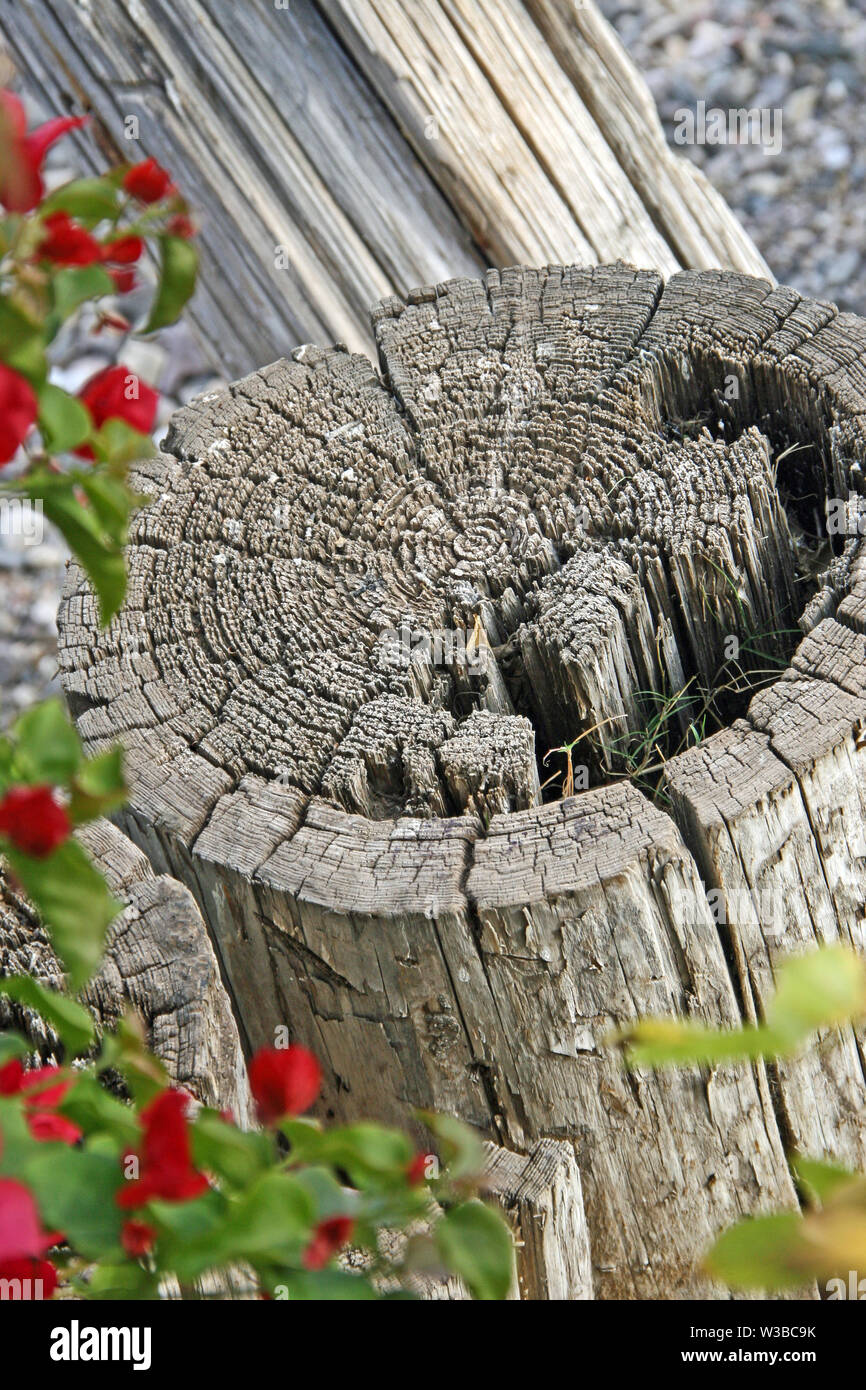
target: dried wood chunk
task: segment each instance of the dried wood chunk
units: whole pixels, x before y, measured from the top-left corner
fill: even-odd
[[[165,1065],[172,1082],[186,1089],[205,1105],[231,1110],[241,1125],[253,1123],[251,1098],[238,1029],[207,931],[192,895],[182,884],[165,875],[156,875],[144,854],[107,821],[95,821],[76,833],[116,896],[127,905],[110,929],[104,958],[97,974],[81,993],[101,1027],[110,1027],[129,1009],[143,1022],[148,1044]],[[14,893],[0,871],[0,976],[28,973],[52,989],[65,990],[65,978],[50,941],[31,909]],[[57,1037],[31,1012],[0,998],[0,1026],[22,1027],[42,1058],[52,1058],[59,1046]]]

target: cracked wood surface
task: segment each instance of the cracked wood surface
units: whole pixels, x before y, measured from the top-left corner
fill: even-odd
[[[196,893],[250,1048],[271,1041],[279,1023],[326,1061],[325,1115],[404,1122],[413,1104],[452,1111],[520,1154],[547,1138],[571,1146],[581,1175],[597,1297],[719,1296],[698,1268],[711,1237],[742,1214],[795,1203],[784,1147],[863,1162],[863,1035],[851,1029],[824,1039],[812,1055],[772,1067],[625,1074],[607,1040],[611,1030],[640,1015],[680,1013],[730,1026],[762,1012],[779,954],[840,936],[861,947],[864,894],[862,700],[866,694],[866,644],[859,618],[862,560],[856,535],[844,542],[807,602],[797,581],[797,505],[858,487],[866,403],[864,321],[765,281],[726,272],[686,272],[669,279],[622,265],[499,270],[385,300],[373,313],[380,369],[342,350],[307,347],[177,414],[161,456],[141,466],[134,482],[150,499],[131,528],[129,602],[105,634],[82,576],[73,567],[60,614],[62,680],[82,738],[94,751],[118,736],[127,745],[132,796],[123,826],[161,872],[176,874]],[[717,671],[726,635],[744,620],[753,631],[802,629],[789,666],[730,727],[666,764],[667,811],[623,779],[608,748],[594,758],[589,791],[540,805],[536,758],[556,742],[607,724],[634,729],[647,685],[664,690]],[[524,1297],[585,1285],[541,1246]]]
[[[98,973],[80,996],[103,1027],[110,1028],[127,1009],[133,1009],[144,1023],[148,1045],[164,1063],[172,1080],[208,1106],[231,1109],[241,1125],[252,1123],[251,1099],[238,1031],[207,931],[191,893],[177,881],[155,873],[145,855],[107,821],[96,821],[76,833],[125,909],[110,929],[106,952]],[[0,873],[0,974],[31,973],[43,984],[61,991],[65,988],[62,969],[34,913]],[[0,1025],[22,1028],[42,1057],[54,1056],[59,1041],[32,1012],[0,998]]]
[[[479,274],[487,263],[628,259],[664,270],[719,265],[761,274],[768,268],[726,205],[689,161],[667,150],[650,91],[592,0],[573,16],[555,0],[350,0],[293,0],[285,6],[195,0],[0,0],[0,25],[12,55],[51,109],[86,108],[97,118],[98,153],[90,136],[76,142],[90,172],[112,161],[154,156],[170,170],[200,218],[203,271],[190,312],[213,363],[230,378],[249,371],[300,341],[345,341],[354,349],[371,347],[367,306],[377,298],[456,275]],[[124,119],[139,119],[139,143],[124,139]]]

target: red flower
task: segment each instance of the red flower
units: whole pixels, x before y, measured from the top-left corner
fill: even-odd
[[[319,1094],[322,1078],[321,1068],[316,1057],[301,1046],[292,1046],[287,1049],[261,1048],[249,1063],[249,1079],[261,1123],[271,1125],[287,1115],[301,1114],[311,1106]]]
[[[28,1116],[28,1127],[33,1138],[41,1142],[59,1142],[71,1145],[75,1144],[82,1136],[81,1128],[67,1117],[51,1112],[34,1109]]]
[[[57,1288],[57,1271],[49,1259],[0,1259],[0,1279],[19,1279],[25,1288],[35,1293],[34,1284],[40,1284],[38,1298],[50,1298]]]
[[[158,392],[142,381],[124,365],[115,365],[101,370],[88,380],[79,392],[79,397],[87,407],[97,431],[107,419],[120,418],[140,433],[149,433],[154,424],[159,397]],[[83,445],[73,452],[82,457],[94,458],[91,445]]]
[[[11,212],[28,212],[36,206],[43,196],[44,189],[41,173],[42,164],[48,148],[70,130],[80,127],[86,122],[87,117],[56,117],[27,134],[24,108],[19,98],[10,91],[0,89],[0,141],[4,156],[0,170],[0,202]]]
[[[139,260],[144,250],[144,243],[141,237],[133,235],[126,235],[104,245],[101,249],[102,259],[120,265],[129,265]]]
[[[353,1219],[346,1216],[336,1216],[319,1222],[314,1231],[312,1238],[303,1254],[303,1266],[309,1270],[318,1270],[324,1267],[330,1260],[350,1238],[354,1227]]]
[[[62,1078],[54,1085],[45,1085],[52,1077],[61,1076],[59,1067],[51,1066],[25,1071],[19,1059],[13,1059],[0,1069],[0,1096],[23,1095],[28,1126],[32,1136],[39,1141],[57,1141],[74,1145],[82,1136],[82,1131],[73,1121],[55,1112],[55,1107],[61,1103],[72,1083],[70,1078]]]
[[[119,294],[125,294],[129,293],[136,287],[137,281],[134,271],[130,269],[109,269],[108,273],[114,284],[115,288]]]
[[[10,461],[36,421],[38,408],[35,394],[29,382],[12,369],[0,362],[0,467]]]
[[[411,1186],[418,1186],[428,1180],[428,1165],[436,1163],[435,1155],[425,1152],[418,1152],[407,1167],[407,1180]]]
[[[56,800],[51,786],[12,787],[0,801],[0,833],[22,852],[38,858],[47,856],[67,839],[71,831],[71,825],[66,809]]]
[[[40,1260],[46,1249],[56,1242],[58,1236],[45,1233],[42,1229],[35,1201],[28,1188],[15,1179],[0,1177],[0,1268],[8,1261],[27,1259]]]
[[[144,1222],[130,1218],[123,1223],[121,1238],[122,1247],[131,1258],[138,1258],[148,1253],[152,1247],[156,1236],[156,1229]]]
[[[131,167],[126,173],[123,179],[123,188],[139,201],[148,204],[155,203],[177,191],[170,176],[157,162],[152,156],[143,161]]]
[[[116,1194],[117,1205],[125,1209],[137,1207],[156,1197],[169,1201],[184,1201],[196,1197],[208,1189],[207,1178],[192,1167],[190,1139],[186,1116],[190,1096],[178,1090],[171,1089],[160,1093],[141,1113],[140,1119],[143,1130],[140,1178],[128,1184]]]
[[[39,243],[36,254],[38,258],[69,266],[84,266],[99,261],[103,254],[102,247],[86,229],[72,219],[63,211],[56,211],[44,219],[45,234]]]
[[[51,1298],[58,1282],[57,1271],[49,1261],[22,1257],[22,1258],[0,1261],[0,1280],[17,1280],[34,1291],[34,1285],[41,1284],[39,1295],[42,1299]]]
[[[196,229],[190,218],[184,214],[175,214],[168,222],[166,226],[166,231],[170,234],[185,239],[192,239],[196,234]]]

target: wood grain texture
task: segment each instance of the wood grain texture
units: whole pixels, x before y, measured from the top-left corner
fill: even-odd
[[[649,216],[682,267],[710,269],[722,266],[765,276],[769,273],[748,236],[708,180],[690,159],[677,157],[668,147],[651,92],[614,31],[592,0],[575,5],[571,0],[529,0],[527,7],[555,57],[570,80]]]
[[[281,1023],[326,1061],[323,1115],[405,1123],[413,1104],[457,1112],[504,1148],[528,1155],[547,1138],[569,1146],[577,1165],[556,1210],[586,1209],[596,1297],[718,1296],[698,1270],[711,1237],[741,1214],[793,1204],[785,1146],[859,1162],[865,1097],[860,1034],[831,1035],[809,1057],[772,1068],[625,1074],[607,1040],[612,1029],[641,1015],[681,1013],[728,1026],[762,1013],[782,954],[838,936],[862,947],[863,880],[860,701],[866,690],[866,638],[844,620],[862,581],[858,538],[846,542],[800,615],[793,536],[779,490],[847,491],[863,451],[863,322],[764,281],[726,272],[684,272],[669,280],[624,265],[504,270],[388,298],[373,313],[381,373],[360,355],[308,347],[176,415],[162,456],[141,466],[136,483],[150,498],[131,531],[129,603],[104,634],[82,575],[72,569],[60,616],[62,678],[82,736],[92,749],[123,737],[134,791],[123,825],[159,870],[182,877],[199,899],[250,1048],[270,1041]],[[599,758],[588,792],[539,806],[535,757],[555,740],[607,721],[633,728],[647,681],[661,687],[716,670],[724,637],[745,615],[759,632],[800,622],[804,635],[787,672],[756,698],[745,719],[667,765],[668,815]],[[586,1278],[557,1237],[539,1245],[522,1296],[585,1296]],[[781,931],[763,920],[766,901],[782,904]],[[712,894],[722,894],[731,915],[718,921]]]
[[[189,891],[168,876],[155,874],[147,858],[116,827],[101,819],[82,828],[76,833],[113,892],[127,907],[111,927],[102,966],[81,995],[102,1027],[109,1028],[130,1008],[141,1018],[149,1046],[165,1064],[171,1080],[208,1106],[231,1109],[240,1124],[252,1124],[251,1100],[238,1031],[205,925]],[[30,973],[49,987],[64,990],[64,977],[51,945],[36,917],[0,874],[0,974]],[[0,999],[0,1026],[22,1027],[42,1057],[54,1056],[58,1040],[30,1011]]]
[[[687,165],[667,152],[655,110],[644,82],[595,5],[587,2],[570,23],[566,10],[508,0],[416,0],[406,7],[383,0],[322,0],[322,7],[358,65],[406,133],[418,155],[495,263],[625,259],[669,273],[681,265],[722,265],[767,274],[765,265],[730,213]]]
[[[2,0],[0,20],[11,51],[51,105],[63,109],[71,96],[98,118],[99,151],[89,136],[78,141],[81,158],[94,169],[111,160],[155,157],[171,170],[202,224],[203,273],[191,312],[206,350],[225,373],[236,376],[282,353],[289,344],[311,338],[348,341],[353,347],[369,346],[367,307],[374,298],[402,285],[480,269],[484,262],[436,186],[422,173],[407,143],[351,64],[310,0],[296,0],[284,11],[268,3],[237,7],[222,0],[182,0],[176,3],[100,0],[82,7],[71,0]],[[139,118],[140,143],[123,140],[123,121],[128,115]],[[284,250],[285,268],[277,265],[277,248]]]
[[[74,137],[85,168],[152,155],[171,170],[201,222],[202,276],[190,313],[212,362],[231,378],[278,357],[297,341],[344,341],[354,349],[371,348],[367,307],[377,298],[452,276],[478,274],[487,262],[626,259],[670,273],[682,265],[718,264],[764,274],[767,268],[731,213],[688,162],[665,151],[648,91],[596,7],[587,4],[576,28],[515,0],[412,0],[412,4],[298,0],[281,9],[266,0],[241,5],[215,0],[0,0],[0,22],[10,52],[51,109],[89,109],[96,119],[92,134]],[[139,143],[124,139],[124,119],[139,120]]]
[[[586,1219],[579,1172],[573,1147],[567,1142],[543,1138],[528,1156],[486,1142],[484,1175],[487,1192],[496,1197],[511,1218],[515,1232],[517,1285],[513,1296],[528,1299],[582,1301],[594,1298],[589,1230]]]

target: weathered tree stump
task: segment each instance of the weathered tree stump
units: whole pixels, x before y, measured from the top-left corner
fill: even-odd
[[[863,946],[866,626],[858,539],[840,536],[825,575],[808,593],[801,581],[804,530],[821,531],[824,500],[858,490],[866,413],[866,322],[761,280],[723,271],[660,276],[623,266],[496,271],[386,300],[373,313],[381,373],[362,357],[310,346],[176,415],[161,457],[140,467],[136,485],[151,496],[131,532],[129,602],[105,634],[82,576],[73,568],[60,616],[63,680],[81,735],[93,750],[118,737],[126,743],[133,797],[122,824],[158,869],[182,877],[200,900],[248,1046],[269,1042],[280,1023],[326,1062],[325,1113],[402,1122],[417,1103],[459,1114],[503,1146],[527,1154],[545,1137],[573,1146],[583,1183],[596,1297],[717,1296],[698,1268],[712,1236],[742,1214],[794,1203],[785,1146],[860,1162],[865,1158],[863,1040],[850,1030],[828,1037],[804,1059],[777,1067],[625,1073],[606,1037],[635,1016],[679,1012],[727,1026],[761,1013],[778,955],[841,936]],[[719,731],[666,763],[654,801],[623,773],[622,746],[647,720],[647,694],[711,683],[734,634],[760,634],[791,662]],[[539,757],[582,734],[574,754],[590,784],[575,795],[540,803]],[[567,1295],[561,1276],[523,1270],[526,1296]]]

